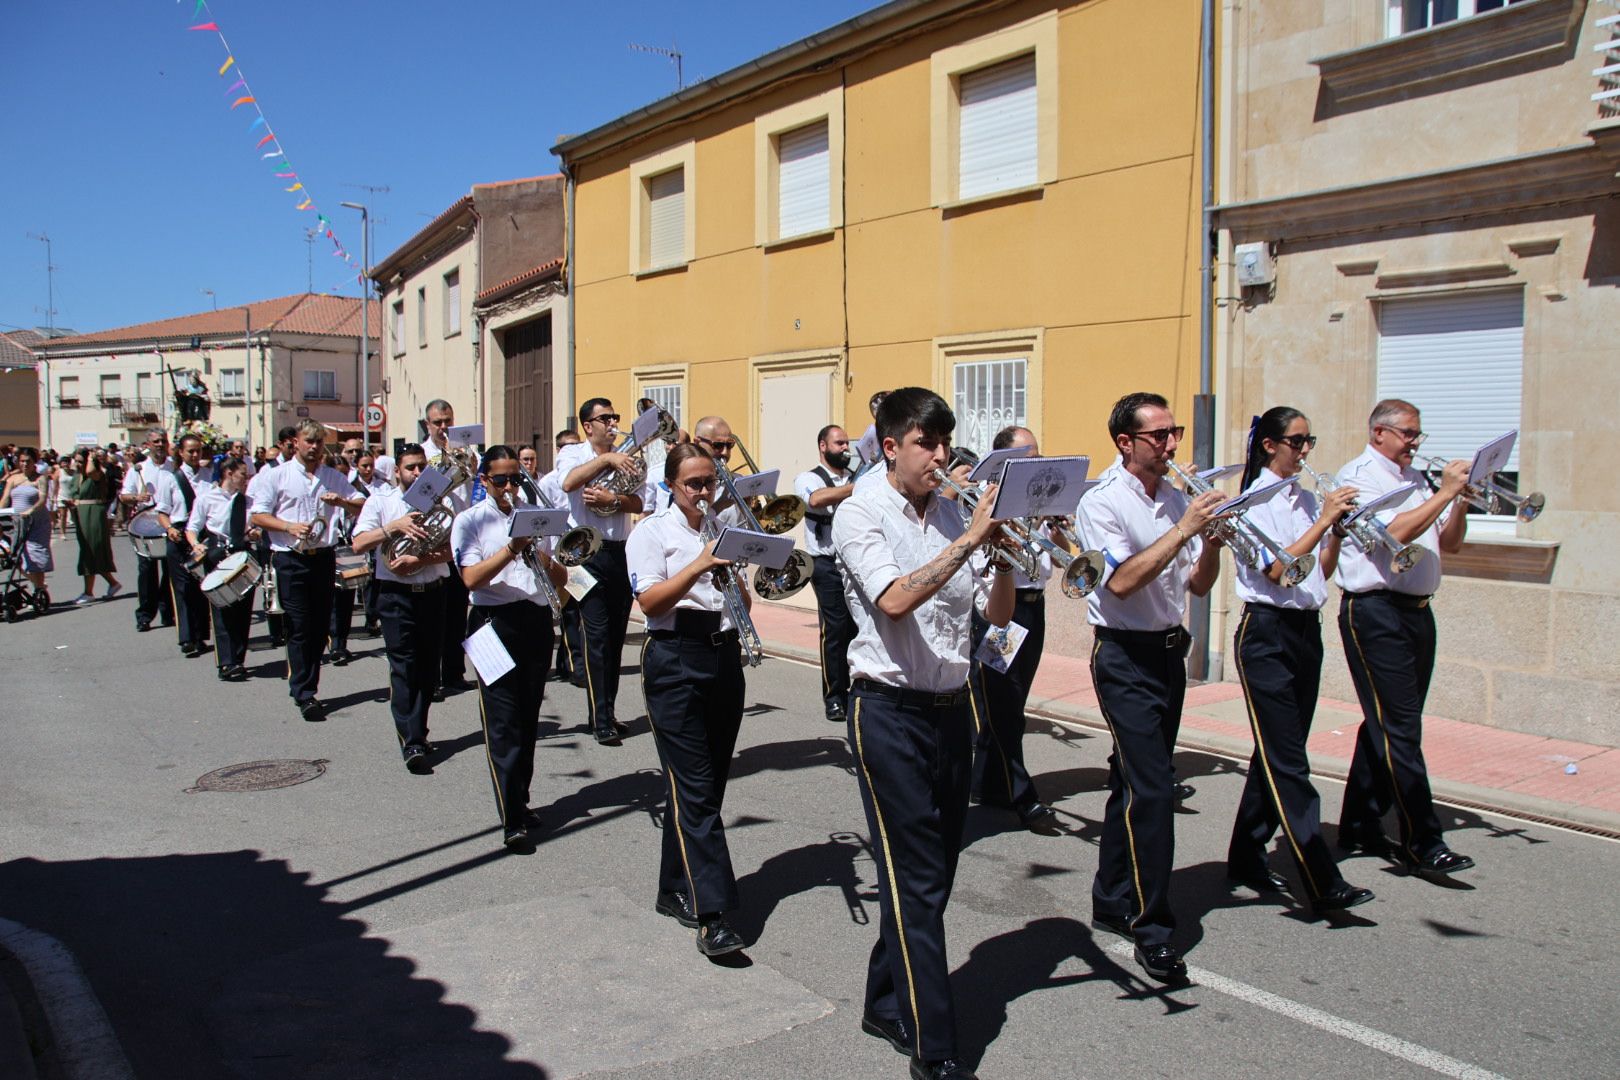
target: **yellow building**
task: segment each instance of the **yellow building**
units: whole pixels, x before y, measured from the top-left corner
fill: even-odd
[[[1113,459],[1105,415],[1118,395],[1138,388],[1164,392],[1187,416],[1198,383],[1199,3],[1195,0],[1100,0],[1058,3],[893,2],[559,144],[570,186],[574,335],[571,402],[604,395],[625,411],[642,395],[663,402],[686,427],[708,412],[725,416],[762,464],[792,474],[815,463],[815,433],[829,421],[864,431],[872,392],[902,385],[932,386],[957,408],[959,442],[980,449],[1008,422],[1031,426],[1048,453],[1090,453],[1096,471]]]

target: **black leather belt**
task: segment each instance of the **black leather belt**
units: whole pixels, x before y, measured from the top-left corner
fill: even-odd
[[[1021,603],[1032,604],[1043,602],[1045,597],[1045,593],[1043,589],[1018,589],[1016,592],[1016,601]]]
[[[1320,609],[1307,609],[1289,608],[1261,602],[1250,601],[1245,603],[1245,613],[1272,615],[1290,619],[1320,621]]]
[[[1183,649],[1190,643],[1191,638],[1185,628],[1178,626],[1166,630],[1148,631],[1127,630],[1094,625],[1093,630],[1096,637],[1101,640],[1110,641],[1128,646],[1161,648],[1167,651]]]
[[[398,582],[379,579],[376,583],[382,592],[391,593],[423,593],[443,587],[449,577],[439,577],[430,581],[420,582]]]
[[[938,707],[955,707],[966,703],[969,698],[969,691],[966,685],[953,691],[943,692],[926,691],[892,686],[863,678],[855,678],[852,683],[852,689],[865,695],[885,698],[905,706],[929,708]]]
[[[1387,589],[1379,589],[1356,593],[1347,592],[1343,594],[1344,603],[1353,599],[1384,599],[1401,608],[1416,610],[1427,608],[1432,600],[1432,595],[1408,594]]]
[[[649,638],[661,641],[681,640],[698,642],[716,646],[735,643],[740,639],[735,629],[721,630],[722,612],[677,608],[674,613],[675,624],[673,629],[648,630]]]

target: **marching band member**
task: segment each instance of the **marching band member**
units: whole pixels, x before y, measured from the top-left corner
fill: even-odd
[[[486,450],[481,467],[488,497],[455,517],[451,545],[470,598],[469,636],[489,623],[517,666],[491,683],[479,677],[480,712],[504,844],[513,848],[529,845],[529,831],[541,825],[528,806],[538,718],[553,642],[552,611],[524,552],[529,551],[556,588],[566,581],[566,572],[548,556],[549,540],[513,539],[509,534],[520,470],[514,450],[500,444]]]
[[[334,538],[330,530],[311,540],[312,523],[335,506],[356,513],[362,505],[346,478],[325,463],[325,428],[320,422],[307,418],[297,426],[297,458],[267,473],[250,507],[252,524],[269,531],[279,597],[288,623],[289,693],[305,721],[324,721],[325,710],[317,698],[321,655],[331,616],[335,578]]]
[[[1326,495],[1319,513],[1316,498],[1297,484],[1246,512],[1247,519],[1296,558],[1313,552],[1318,560],[1312,573],[1293,587],[1282,586],[1283,565],[1269,556],[1263,571],[1236,559],[1236,593],[1245,606],[1235,634],[1234,655],[1256,743],[1229,844],[1228,877],[1265,894],[1286,888],[1286,880],[1266,866],[1266,849],[1279,823],[1301,875],[1309,902],[1318,911],[1342,910],[1374,899],[1372,891],[1348,885],[1340,873],[1321,831],[1320,798],[1310,779],[1306,742],[1319,693],[1322,659],[1321,610],[1327,596],[1327,581],[1340,557],[1340,539],[1330,530],[1354,507],[1357,490],[1346,483]],[[1308,419],[1296,409],[1278,405],[1257,418],[1251,432],[1242,486],[1243,491],[1299,476],[1302,462],[1315,444]]]
[[[806,504],[805,548],[813,559],[812,586],[816,596],[820,629],[819,641],[825,717],[831,722],[846,722],[849,687],[848,647],[854,636],[855,625],[844,596],[842,577],[832,539],[832,526],[837,509],[855,490],[850,478],[850,443],[846,431],[836,425],[828,425],[818,433],[817,444],[820,465],[799,475],[794,482],[794,491]]]
[[[713,557],[714,541],[705,539],[700,500],[713,503],[717,484],[714,462],[700,446],[684,443],[666,454],[664,475],[674,496],[674,502],[641,521],[628,542],[626,553],[632,587],[646,619],[648,638],[641,657],[642,684],[651,726],[668,787],[656,910],[697,931],[696,945],[708,957],[743,949],[745,942],[723,917],[740,903],[721,816],[728,775],[741,721],[745,687],[738,635],[713,573],[732,564]],[[736,577],[745,605],[752,601],[739,573]]]
[[[367,497],[355,526],[354,551],[375,555],[374,585],[390,674],[390,707],[406,769],[415,774],[431,773],[428,715],[437,679],[437,661],[442,647],[444,590],[452,556],[449,546],[419,555],[407,555],[391,563],[383,547],[395,537],[408,536],[421,542],[427,536],[420,527],[421,515],[404,502],[404,494],[426,466],[426,456],[421,444],[411,443],[404,445],[397,461],[399,486],[379,486]]]
[[[173,470],[168,466],[169,440],[166,431],[158,426],[148,432],[145,443],[146,459],[126,472],[119,497],[121,503],[132,508],[154,504],[159,494],[175,484]],[[136,569],[138,603],[135,614],[137,632],[149,632],[153,618],[160,618],[162,626],[175,625],[174,601],[169,581],[168,559],[138,556]]]
[[[519,448],[518,455],[521,482],[518,497],[525,505],[540,505],[540,499],[538,484],[542,478],[538,472],[538,451],[531,444]]]
[[[1053,571],[1052,555],[1043,549],[1037,561],[1041,577],[1034,581],[1015,568],[1012,573],[1016,599],[1012,620],[1028,632],[1005,673],[976,661],[973,666],[975,738],[972,794],[981,804],[1013,810],[1025,828],[1043,832],[1055,829],[1057,812],[1040,801],[1024,760],[1023,740],[1026,726],[1025,706],[1043,653],[1046,621],[1045,587]],[[991,449],[1029,446],[1032,457],[1041,454],[1036,439],[1029,429],[1012,425],[995,434]],[[989,631],[989,624],[975,614],[973,640],[979,643]],[[1067,550],[1068,544],[1060,534],[1052,532],[1049,538]]]
[[[168,548],[169,578],[177,621],[180,650],[188,658],[196,658],[208,650],[209,626],[209,605],[202,593],[200,580],[186,568],[192,550],[185,541],[187,522],[194,508],[211,487],[201,469],[202,440],[192,433],[181,436],[176,445],[178,464],[174,474],[179,500],[170,509],[171,523]]]
[[[187,521],[186,538],[194,556],[205,561],[204,565],[210,568],[225,556],[248,550],[257,541],[260,530],[247,524],[249,498],[244,494],[249,481],[246,461],[228,454],[217,465],[217,482],[199,500]],[[246,680],[245,660],[254,600],[257,594],[255,589],[223,609],[204,602],[211,610],[217,646],[216,656],[219,680],[224,681]]]
[[[1341,812],[1338,842],[1344,849],[1398,857],[1422,876],[1443,876],[1473,868],[1474,860],[1447,847],[1433,802],[1421,745],[1421,716],[1435,660],[1436,628],[1429,602],[1441,583],[1441,553],[1459,552],[1466,535],[1466,513],[1457,502],[1466,487],[1470,462],[1460,459],[1448,463],[1433,495],[1416,490],[1397,506],[1387,529],[1397,541],[1425,548],[1425,556],[1404,573],[1394,573],[1385,550],[1367,554],[1348,544],[1339,559],[1338,581],[1342,589],[1339,629],[1363,714]],[[1422,475],[1411,468],[1414,451],[1424,440],[1418,408],[1400,399],[1380,400],[1369,417],[1369,443],[1364,452],[1339,472],[1339,480],[1358,489],[1365,503],[1405,483],[1422,482]],[[1398,852],[1385,835],[1380,821],[1392,804],[1398,812],[1400,843]]]
[[[376,490],[384,490],[387,486],[376,474],[374,454],[368,450],[360,453],[356,460],[354,472],[350,477],[351,484],[362,498],[368,498]],[[369,565],[373,575],[363,589],[364,622],[363,631],[367,636],[376,637],[381,634],[380,614],[378,604],[376,565],[376,556],[374,552],[369,555]]]
[[[956,1029],[945,946],[944,913],[953,882],[967,809],[972,737],[968,686],[971,613],[978,598],[991,624],[1006,625],[1014,605],[1011,577],[1000,573],[986,589],[978,549],[993,537],[992,497],[981,498],[970,522],[939,500],[937,472],[946,465],[955,419],[945,401],[927,389],[912,387],[891,391],[878,410],[877,428],[888,467],[882,482],[862,486],[842,504],[833,523],[833,542],[843,570],[846,597],[857,628],[849,653],[852,681],[848,728],[879,881],[880,933],[869,962],[862,1029],[911,1055],[912,1078],[972,1080],[972,1073],[957,1061]]]
[[[281,465],[294,460],[297,441],[297,427],[288,424],[277,431],[277,452],[268,457],[265,463],[248,482],[246,493],[250,507],[275,469]],[[272,648],[282,648],[286,643],[286,621],[284,615],[267,612],[265,621]],[[255,556],[264,573],[269,573],[272,566],[272,555],[269,532],[258,528],[259,539],[255,549]]]
[[[355,658],[348,648],[357,590],[346,588],[336,582],[327,639],[326,660],[336,666],[345,666]],[[327,526],[334,538],[334,548],[352,548],[353,525],[355,517],[341,510],[328,514]],[[342,452],[338,454],[328,453],[328,464],[339,472],[354,487],[354,478],[351,462],[359,455],[358,444],[352,448],[346,443]],[[355,496],[363,502],[367,495],[355,487]]]
[[[1183,433],[1161,395],[1133,392],[1114,404],[1108,429],[1120,456],[1078,504],[1079,535],[1105,556],[1105,578],[1088,598],[1088,618],[1096,634],[1091,659],[1093,685],[1113,740],[1107,800],[1093,893],[1093,925],[1134,941],[1136,962],[1155,980],[1180,982],[1187,969],[1171,939],[1175,924],[1169,897],[1174,850],[1172,751],[1180,721],[1186,683],[1185,656],[1191,640],[1182,625],[1187,591],[1207,595],[1219,572],[1219,545],[1200,536],[1225,496],[1214,490],[1190,499],[1166,478]]]
[[[466,680],[466,658],[461,643],[467,635],[466,625],[468,596],[460,576],[452,574],[446,584],[445,612],[446,626],[441,648],[438,678],[439,693],[469,690],[473,685]],[[425,406],[424,416],[429,443],[423,446],[429,456],[429,463],[449,472],[448,430],[455,425],[454,409],[446,400],[436,398]],[[451,510],[458,515],[469,507],[471,496],[471,479],[446,494]],[[478,456],[472,448],[466,449],[476,465]]]
[[[563,448],[558,456],[558,469],[571,511],[571,525],[596,527],[603,533],[604,543],[583,567],[597,580],[580,602],[589,722],[598,744],[619,746],[621,729],[616,720],[615,709],[624,642],[632,599],[624,548],[631,530],[631,515],[643,512],[649,495],[645,484],[632,493],[618,494],[599,486],[603,474],[611,470],[622,473],[634,467],[631,456],[613,449],[619,436],[619,416],[606,398],[592,398],[581,404],[578,415],[585,431],[585,442]],[[605,517],[592,509],[610,511]]]
[[[565,591],[561,594],[564,605],[557,641],[557,649],[553,667],[553,677],[568,682],[579,688],[586,688],[584,649],[580,602]],[[537,504],[561,508],[569,507],[568,495],[562,490],[560,470],[555,465],[552,470],[535,481]],[[565,430],[556,434],[556,450],[579,443],[581,438],[574,432]]]

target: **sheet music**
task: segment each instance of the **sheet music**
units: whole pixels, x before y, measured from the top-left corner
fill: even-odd
[[[482,682],[490,686],[516,667],[515,662],[499,638],[493,623],[487,623],[463,641],[463,649],[473,664]]]

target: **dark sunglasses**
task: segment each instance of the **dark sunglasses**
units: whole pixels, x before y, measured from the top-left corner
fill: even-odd
[[[713,448],[718,451],[729,451],[734,448],[735,444],[734,440],[715,440],[707,438],[699,438],[697,441]]]
[[[1171,428],[1157,429],[1136,432],[1132,433],[1132,438],[1144,438],[1156,444],[1166,444],[1172,436],[1178,441],[1183,439],[1185,432],[1185,426],[1179,425]]]
[[[620,415],[616,413],[605,413],[596,415],[585,422],[600,422],[608,424],[617,423],[620,419]]]
[[[518,486],[521,482],[521,478],[516,475],[486,475],[485,480],[486,486],[501,488],[509,486]]]
[[[1318,439],[1315,435],[1296,434],[1277,438],[1276,442],[1287,444],[1297,452],[1308,448],[1313,448],[1317,445]]]
[[[715,488],[717,481],[715,477],[693,478],[681,481],[682,486],[687,490],[696,493]]]

